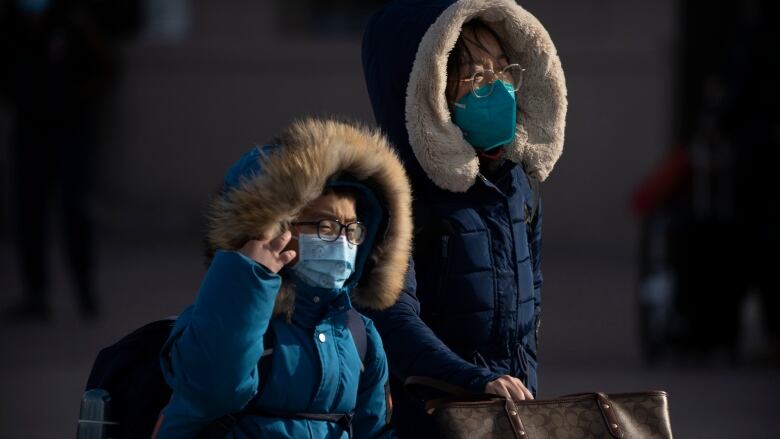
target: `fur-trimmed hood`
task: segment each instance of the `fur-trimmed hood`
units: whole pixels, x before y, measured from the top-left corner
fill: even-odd
[[[491,28],[499,37],[511,62],[520,64],[525,70],[522,88],[517,93],[518,123],[514,142],[505,148],[505,156],[513,162],[524,165],[528,174],[540,182],[546,179],[562,152],[567,104],[565,79],[557,52],[547,32],[538,20],[512,0],[437,0],[423,1],[397,0],[375,15],[366,30],[363,43],[363,65],[369,92],[377,121],[398,148],[412,175],[423,173],[438,187],[453,192],[464,192],[472,186],[479,171],[479,160],[474,149],[463,137],[461,130],[452,122],[445,96],[448,57],[454,47],[463,24],[473,19],[479,19]]]
[[[226,175],[225,190],[213,201],[208,215],[209,223],[208,241],[212,250],[222,249],[233,250],[240,248],[248,238],[269,238],[280,234],[283,226],[292,222],[306,205],[321,195],[326,186],[348,184],[362,189],[367,197],[358,199],[358,217],[373,205],[373,212],[378,212],[368,231],[373,233],[359,248],[356,274],[360,280],[351,293],[352,302],[364,308],[383,309],[394,304],[400,294],[411,249],[412,229],[410,188],[403,166],[383,136],[368,129],[336,121],[310,119],[295,123],[283,133],[273,145],[253,148],[236,163]]]

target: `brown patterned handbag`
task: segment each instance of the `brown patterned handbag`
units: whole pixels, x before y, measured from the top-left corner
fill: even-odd
[[[672,438],[666,391],[654,391],[618,394],[586,393],[566,396],[550,400],[513,401],[491,394],[475,394],[440,381],[424,377],[409,377],[405,384],[406,389],[415,396],[427,399],[426,409],[433,417],[441,437],[448,439],[470,439],[485,438],[508,439],[546,439],[571,438],[594,439],[664,439]],[[433,393],[450,395],[432,399],[425,398]]]

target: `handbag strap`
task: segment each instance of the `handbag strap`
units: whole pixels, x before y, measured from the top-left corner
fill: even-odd
[[[511,425],[513,429],[514,434],[517,439],[521,439],[526,437],[526,432],[518,411],[513,401],[509,399],[504,398],[505,401],[504,408]]]
[[[613,404],[610,400],[607,395],[601,392],[595,393],[597,399],[597,403],[608,428],[613,437],[617,439],[622,439],[624,435],[624,431],[620,426]]]

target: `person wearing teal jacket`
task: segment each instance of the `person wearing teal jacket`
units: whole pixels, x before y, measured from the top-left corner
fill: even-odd
[[[180,316],[161,354],[162,370],[174,394],[163,411],[154,436],[159,439],[194,437],[223,416],[243,411],[225,437],[232,438],[366,438],[393,436],[389,426],[391,406],[388,383],[388,368],[382,342],[371,320],[361,316],[367,340],[363,365],[347,320],[351,306],[382,310],[394,304],[401,292],[411,246],[411,195],[405,171],[384,137],[372,131],[339,122],[308,119],[293,125],[271,145],[250,149],[226,174],[224,187],[210,207],[208,242],[214,255],[195,301]],[[352,423],[317,418],[310,414],[344,414]]]

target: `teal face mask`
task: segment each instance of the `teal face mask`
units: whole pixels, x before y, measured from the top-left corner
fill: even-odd
[[[487,151],[509,143],[514,139],[517,113],[515,93],[513,86],[509,83],[502,81],[496,81],[493,91],[489,96],[478,98],[471,92],[461,98],[458,102],[454,103],[454,113],[453,122],[462,130],[464,137],[475,149]],[[487,93],[491,85],[486,85],[477,90]]]

